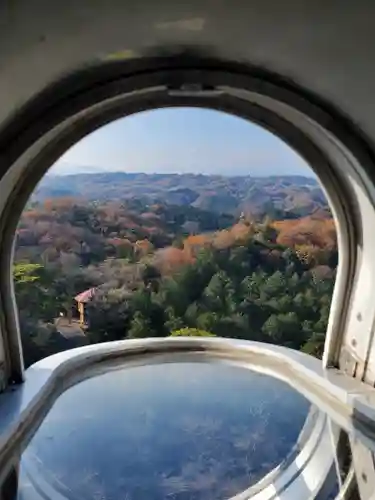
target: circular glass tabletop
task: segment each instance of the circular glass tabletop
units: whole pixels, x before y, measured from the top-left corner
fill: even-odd
[[[20,466],[18,499],[29,500],[48,498],[119,500],[165,499],[182,500],[224,499],[236,495],[255,483],[285,459],[295,444],[309,409],[308,401],[282,382],[246,369],[221,363],[187,362],[162,362],[150,365],[123,367],[88,379],[70,388],[58,398],[22,456]]]

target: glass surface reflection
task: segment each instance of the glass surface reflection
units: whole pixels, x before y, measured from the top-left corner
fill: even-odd
[[[309,402],[282,382],[241,368],[217,363],[180,362],[122,368],[84,381],[66,391],[57,401],[22,456],[20,468],[18,499],[31,500],[43,498],[96,499],[173,499],[177,500],[224,499],[237,494],[256,482],[283,460],[295,444],[309,409]]]

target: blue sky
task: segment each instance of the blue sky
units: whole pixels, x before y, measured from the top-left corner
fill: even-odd
[[[262,128],[246,121],[230,115],[212,110],[188,108],[176,108],[154,110],[140,113],[118,120],[97,130],[83,139],[64,154],[50,172],[61,174],[97,171],[117,171],[159,173],[195,173],[229,175],[280,175],[291,174],[312,175],[311,171],[303,159],[282,141]]]

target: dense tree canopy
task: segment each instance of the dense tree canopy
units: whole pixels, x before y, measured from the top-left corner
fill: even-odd
[[[263,341],[287,346],[319,356],[322,351],[337,263],[337,251],[333,222],[325,217],[312,216],[297,220],[273,221],[268,217],[257,223],[247,216],[234,225],[232,219],[187,207],[162,205],[147,206],[134,200],[123,203],[87,204],[70,199],[48,201],[30,207],[24,214],[19,227],[14,278],[24,342],[28,346],[27,361],[31,362],[57,349],[50,336],[44,341],[38,333],[60,315],[77,315],[74,296],[92,286],[97,292],[85,307],[86,323],[85,333],[90,342],[157,336],[203,334]],[[206,229],[198,234],[181,231],[181,224],[191,221]]]
[[[173,331],[170,336],[175,337],[184,337],[188,336],[197,337],[214,337],[215,335],[207,331],[198,329],[196,328],[181,328],[181,329]]]

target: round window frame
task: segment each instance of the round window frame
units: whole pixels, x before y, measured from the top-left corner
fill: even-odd
[[[372,343],[372,324],[375,317],[375,304],[369,304],[367,323],[362,326],[362,338],[356,337],[355,327],[364,315],[360,306],[367,299],[360,296],[360,286],[366,273],[375,277],[375,267],[369,266],[369,244],[365,245],[371,236],[371,221],[365,217],[375,205],[373,157],[371,149],[356,127],[334,110],[318,99],[277,76],[258,69],[217,61],[192,58],[174,57],[97,64],[74,73],[48,87],[16,113],[0,130],[0,191],[3,195],[0,205],[0,230],[2,234],[0,262],[4,271],[0,277],[0,306],[3,312],[0,318],[0,324],[5,355],[5,372],[7,380],[17,383],[24,379],[22,351],[11,269],[16,227],[23,208],[37,183],[54,161],[72,145],[87,134],[115,119],[149,109],[177,106],[196,106],[219,110],[247,119],[271,131],[297,151],[308,162],[319,178],[330,202],[338,232],[339,264],[328,329],[323,363],[325,367],[339,366],[352,375],[366,380],[369,367],[373,378],[374,369],[370,351]]]
[[[199,106],[226,112],[251,121],[269,130],[293,148],[307,161],[320,180],[331,205],[338,232],[339,264],[333,301],[336,305],[334,314],[330,316],[324,361],[325,366],[338,366],[342,352],[342,341],[345,336],[346,309],[350,302],[350,289],[354,282],[358,266],[358,255],[363,229],[357,197],[346,177],[348,167],[356,177],[362,191],[369,197],[370,191],[358,171],[358,165],[365,166],[364,172],[371,171],[372,160],[361,139],[351,132],[343,119],[337,119],[316,103],[312,97],[296,91],[290,84],[262,71],[211,61],[177,58],[163,58],[128,62],[102,63],[77,72],[51,85],[21,110],[0,129],[0,160],[3,167],[0,183],[5,203],[0,204],[0,229],[3,235],[0,257],[5,272],[0,280],[0,300],[5,313],[1,322],[8,377],[16,382],[22,380],[23,369],[18,322],[10,270],[12,259],[15,230],[23,208],[37,183],[53,162],[72,145],[87,134],[115,119],[150,109],[175,106]],[[347,164],[346,173],[328,151],[329,147],[334,149],[340,160],[344,158]],[[317,140],[309,129],[313,125],[315,134],[323,136],[326,142]],[[349,343],[350,357],[353,357],[353,337]]]

